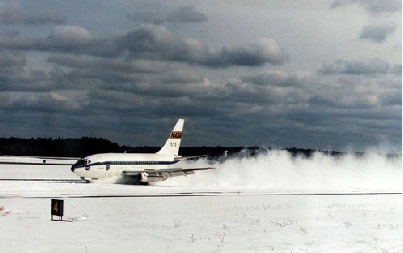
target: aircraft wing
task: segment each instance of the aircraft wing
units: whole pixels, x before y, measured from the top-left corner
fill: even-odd
[[[203,158],[208,157],[208,155],[201,155],[197,156],[183,156],[185,157],[179,156],[175,157],[175,160],[178,161],[185,160],[189,160]]]
[[[185,176],[196,172],[194,171],[216,169],[212,167],[205,167],[203,168],[177,168],[161,169],[155,170],[149,169],[142,171],[124,171],[122,172],[123,176],[130,178],[136,178],[141,182],[145,183],[152,182],[163,181],[171,177],[181,176]]]

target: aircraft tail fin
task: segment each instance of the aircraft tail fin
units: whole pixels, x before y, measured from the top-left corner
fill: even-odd
[[[179,118],[168,138],[165,144],[157,153],[158,154],[167,154],[171,155],[178,156],[179,149],[181,141],[182,132],[184,123],[184,119],[180,118]]]

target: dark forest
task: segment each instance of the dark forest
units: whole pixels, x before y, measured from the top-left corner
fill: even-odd
[[[160,147],[137,146],[138,147],[122,146],[107,139],[88,137],[70,138],[63,139],[59,138],[55,139],[49,138],[33,138],[29,139],[17,138],[0,138],[0,155],[35,156],[75,157],[83,157],[94,154],[101,153],[108,153],[112,152],[121,153],[125,152],[130,153],[150,153],[159,151]],[[185,156],[194,156],[205,155],[211,157],[219,157],[225,155],[231,156],[232,155],[242,153],[249,156],[253,156],[259,153],[266,152],[272,148],[266,148],[253,146],[249,147],[225,147],[221,146],[209,147],[180,147],[180,155]],[[293,156],[302,155],[309,157],[318,150],[311,149],[293,148],[275,148],[289,151]],[[339,155],[343,153],[332,151],[319,151],[334,155]]]

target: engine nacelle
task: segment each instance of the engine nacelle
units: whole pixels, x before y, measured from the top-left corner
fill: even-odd
[[[154,182],[163,181],[170,177],[168,173],[160,173],[151,175],[147,174],[149,173],[143,172],[139,174],[138,173],[138,178],[139,182],[144,183],[149,183]]]
[[[148,173],[144,172],[140,173],[138,176],[138,180],[143,183],[145,183],[149,182],[148,179],[148,175],[149,177]]]

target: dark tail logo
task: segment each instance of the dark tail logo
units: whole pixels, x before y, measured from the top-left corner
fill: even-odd
[[[169,137],[169,139],[181,139],[182,133],[182,131],[172,131]]]

